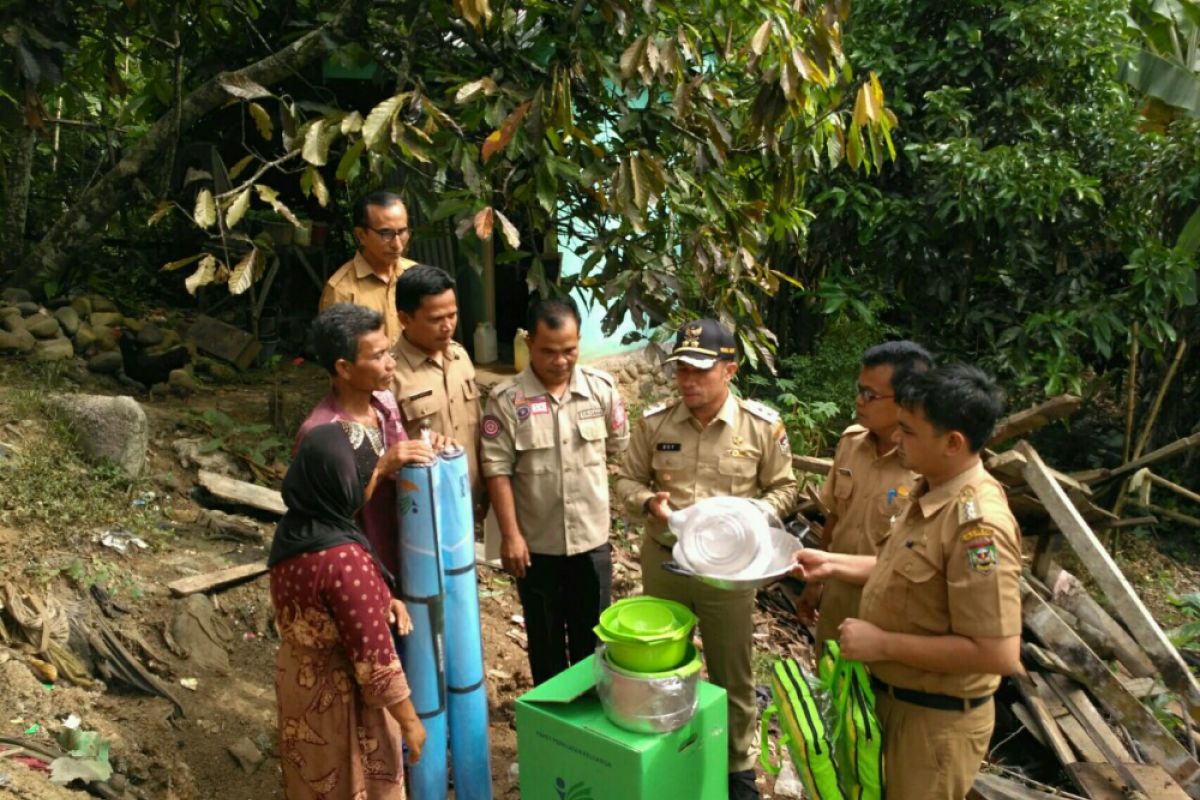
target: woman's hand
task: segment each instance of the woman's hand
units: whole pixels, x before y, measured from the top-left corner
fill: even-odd
[[[427,733],[415,710],[410,697],[400,703],[390,707],[391,712],[400,726],[404,744],[408,750],[408,765],[414,765],[419,761],[427,738]]]
[[[397,633],[401,636],[405,636],[412,632],[413,625],[404,603],[398,599],[393,598],[390,602],[389,609],[389,623],[395,626]]]

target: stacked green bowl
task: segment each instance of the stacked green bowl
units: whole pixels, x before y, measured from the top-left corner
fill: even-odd
[[[614,666],[631,672],[643,674],[668,672],[682,666],[687,659],[689,638],[698,619],[688,608],[676,602],[649,596],[637,596],[620,600],[601,613],[599,624],[593,628],[599,640],[605,644],[609,658]]]

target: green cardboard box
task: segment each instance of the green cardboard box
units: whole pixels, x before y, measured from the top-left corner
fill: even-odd
[[[521,800],[728,800],[727,707],[725,690],[703,681],[698,685],[698,708],[692,720],[680,729],[666,734],[637,734],[615,726],[606,718],[595,690],[592,656],[525,694],[515,701]]]

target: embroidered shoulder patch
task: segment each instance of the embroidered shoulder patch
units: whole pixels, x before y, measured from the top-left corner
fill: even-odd
[[[778,447],[781,453],[786,456],[790,454],[790,443],[788,437],[786,427],[781,421],[776,427],[772,434],[775,438]]]
[[[495,416],[490,414],[485,416],[481,422],[481,433],[484,438],[493,439],[499,436],[501,429],[501,421]]]
[[[960,526],[982,519],[982,515],[979,512],[979,505],[977,501],[975,489],[970,486],[962,488],[957,498],[958,506],[958,521]]]
[[[996,545],[991,531],[983,528],[974,528],[962,534],[961,538],[965,546],[969,568],[976,573],[987,575],[993,573],[998,564],[998,555]]]
[[[779,413],[775,410],[757,401],[751,400],[741,400],[742,405],[748,412],[757,417],[771,423],[779,421],[780,417]]]
[[[614,395],[611,413],[610,425],[613,430],[620,430],[625,424],[627,419],[626,410],[623,401],[619,395]]]

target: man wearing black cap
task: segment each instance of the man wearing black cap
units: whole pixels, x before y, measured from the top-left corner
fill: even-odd
[[[669,558],[675,538],[666,525],[670,512],[712,496],[761,497],[783,518],[792,510],[797,494],[787,434],[777,412],[757,402],[737,399],[728,387],[737,370],[734,336],[714,319],[704,319],[684,324],[668,362],[675,363],[675,380],[681,399],[647,408],[632,436],[615,488],[629,511],[646,519],[641,555],[644,593],[681,602],[691,608],[699,617],[709,677],[727,691],[729,700],[729,797],[733,800],[758,797],[751,754],[756,714],[752,661],[754,590],[721,591],[698,581],[662,571],[661,565]]]

